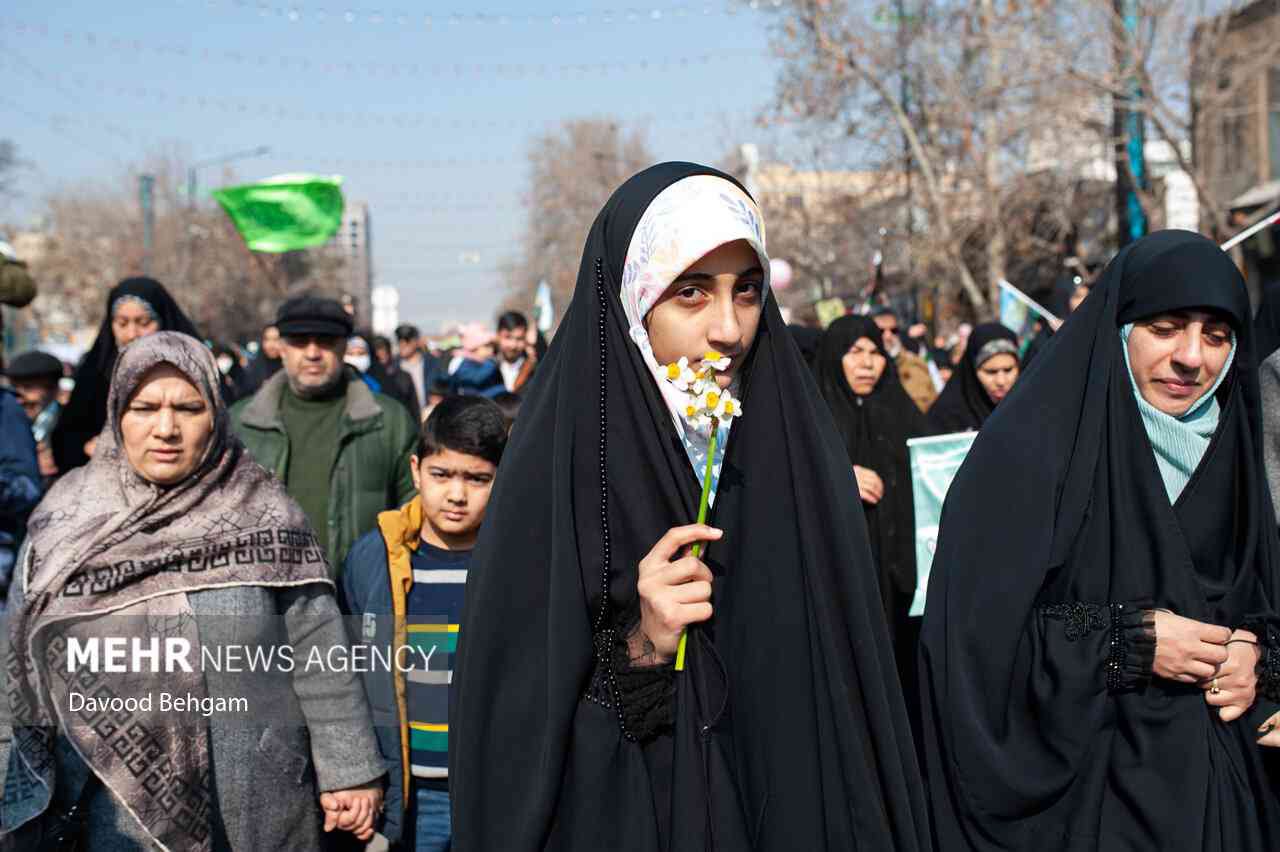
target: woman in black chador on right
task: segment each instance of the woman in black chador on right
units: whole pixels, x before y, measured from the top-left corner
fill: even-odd
[[[1191,852],[1269,852],[1280,847],[1280,748],[1280,652],[1280,546],[1262,464],[1258,382],[1247,291],[1235,265],[1212,242],[1191,232],[1163,230],[1121,251],[1018,386],[985,423],[946,498],[920,644],[926,759],[938,849],[947,850],[1187,850]]]

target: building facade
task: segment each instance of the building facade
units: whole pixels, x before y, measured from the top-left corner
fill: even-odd
[[[374,272],[372,250],[371,217],[369,206],[366,202],[349,202],[344,209],[341,226],[328,245],[331,251],[343,258],[346,280],[344,291],[351,299],[354,307],[357,327],[368,327],[373,317],[372,293],[374,285]]]

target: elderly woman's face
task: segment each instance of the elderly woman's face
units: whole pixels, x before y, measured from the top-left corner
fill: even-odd
[[[146,480],[161,485],[174,485],[193,473],[203,458],[213,432],[213,413],[198,389],[180,370],[168,364],[161,364],[148,371],[128,402],[121,420],[121,429],[126,457],[135,471]]]
[[[842,365],[845,378],[854,394],[858,396],[868,396],[876,387],[887,365],[887,361],[877,348],[874,342],[865,337],[860,337],[842,357]]]

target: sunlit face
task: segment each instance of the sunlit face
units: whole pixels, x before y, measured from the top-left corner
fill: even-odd
[[[496,465],[480,457],[462,453],[447,448],[420,459],[416,456],[411,457],[411,469],[414,483],[417,488],[425,522],[452,547],[468,547],[477,535],[485,514],[496,472]]]
[[[160,325],[153,312],[133,299],[123,299],[114,306],[112,313],[112,332],[118,349],[123,349],[126,345],[134,340],[160,331]]]
[[[1011,353],[1000,353],[989,358],[980,365],[976,372],[981,385],[993,403],[998,404],[1010,391],[1017,379],[1020,371],[1018,359]]]
[[[882,376],[887,364],[887,359],[880,352],[873,341],[862,336],[853,344],[842,358],[842,365],[845,378],[854,394],[858,396],[865,396],[871,393]]]
[[[144,479],[160,485],[174,485],[194,472],[204,458],[213,430],[212,411],[203,396],[185,374],[169,364],[161,364],[148,371],[127,404],[120,425],[125,454],[132,468]]]
[[[261,338],[262,350],[265,357],[273,360],[281,357],[281,336],[278,329],[274,326],[269,326],[264,331]]]
[[[59,383],[57,378],[16,378],[11,380],[14,389],[24,410],[29,418],[34,421],[40,413],[56,396],[58,392]]]
[[[1232,347],[1233,334],[1228,322],[1219,315],[1203,311],[1187,310],[1158,315],[1135,323],[1128,342],[1128,353],[1134,381],[1145,400],[1160,411],[1176,417],[1186,413],[1213,385],[1224,368]]]
[[[497,341],[499,353],[504,361],[511,362],[516,361],[525,354],[527,328],[522,326],[512,329],[500,329],[497,333]]]
[[[340,379],[347,342],[346,338],[338,336],[308,335],[285,335],[282,340],[282,362],[291,388],[296,395],[302,398],[312,398],[321,396],[335,387]]]
[[[762,314],[764,274],[758,255],[746,240],[737,240],[715,249],[686,269],[666,291],[648,314],[646,326],[656,360],[661,364],[673,363],[684,356],[692,363],[700,362],[707,351],[716,351],[732,359],[729,369],[716,375],[716,380],[723,389],[729,385],[754,341]]]

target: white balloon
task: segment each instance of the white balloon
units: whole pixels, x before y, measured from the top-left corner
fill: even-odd
[[[793,278],[793,270],[791,265],[785,259],[777,258],[770,259],[770,285],[772,289],[779,290],[784,290],[788,288],[792,282]]]

